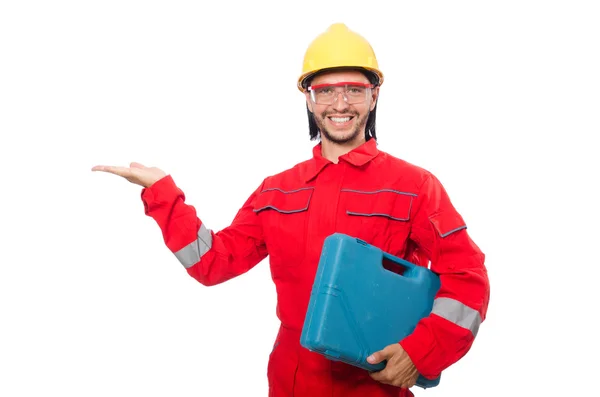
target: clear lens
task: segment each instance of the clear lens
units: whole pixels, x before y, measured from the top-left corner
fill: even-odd
[[[354,104],[361,103],[367,100],[367,99],[371,93],[371,88],[364,85],[359,85],[347,84],[342,86],[336,85],[320,85],[310,89],[311,98],[316,104],[331,105],[338,99],[340,94],[342,94],[345,101],[349,104]]]

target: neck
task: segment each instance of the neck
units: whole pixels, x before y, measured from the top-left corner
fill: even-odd
[[[332,162],[337,164],[339,157],[353,150],[366,142],[363,133],[356,139],[346,143],[338,143],[330,141],[323,137],[321,142],[322,144],[321,148],[322,156]]]

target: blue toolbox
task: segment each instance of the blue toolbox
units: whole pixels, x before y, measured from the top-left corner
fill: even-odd
[[[370,371],[384,370],[386,363],[369,364],[366,360],[369,355],[401,340],[412,332],[420,319],[429,315],[432,309],[434,297],[440,287],[439,277],[430,270],[389,254],[376,247],[356,238],[336,232],[325,239],[300,340],[301,345],[309,350],[319,353],[332,360],[339,361]],[[420,375],[416,385],[425,389],[439,385],[440,377],[430,380]]]

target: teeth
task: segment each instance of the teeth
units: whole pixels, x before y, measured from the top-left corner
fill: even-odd
[[[337,123],[341,123],[346,122],[350,120],[350,117],[345,117],[341,118],[337,117],[331,117],[330,119],[335,122]]]

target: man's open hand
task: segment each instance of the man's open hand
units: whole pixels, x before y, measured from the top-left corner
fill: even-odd
[[[373,353],[367,360],[370,364],[376,364],[381,362],[387,360],[386,366],[383,370],[369,374],[372,378],[382,383],[388,384],[404,388],[409,388],[415,385],[419,375],[418,371],[408,355],[399,343],[394,343],[377,352]]]
[[[132,162],[129,167],[110,166],[100,165],[93,167],[91,171],[99,171],[111,173],[122,177],[130,182],[147,188],[167,175],[165,172],[155,167],[147,167],[141,164],[134,162]]]

